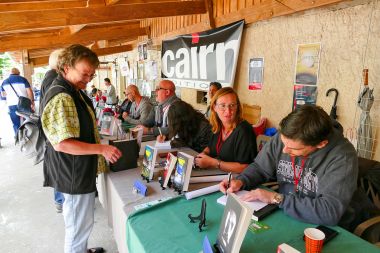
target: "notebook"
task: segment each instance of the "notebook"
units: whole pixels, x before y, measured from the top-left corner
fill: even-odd
[[[136,140],[111,140],[110,139],[109,144],[114,146],[118,148],[122,153],[122,155],[116,163],[110,163],[110,170],[115,172],[130,169],[137,168],[137,162],[139,154],[139,149]]]

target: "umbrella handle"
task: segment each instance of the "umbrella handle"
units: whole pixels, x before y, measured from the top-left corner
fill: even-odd
[[[350,141],[354,141],[352,140],[356,139],[356,128],[348,128],[346,131],[346,136]]]
[[[334,103],[333,102],[333,107],[336,107],[337,99],[339,95],[339,94],[338,90],[334,88],[330,88],[328,91],[327,89],[326,96],[329,96],[330,91],[331,92],[335,92]]]

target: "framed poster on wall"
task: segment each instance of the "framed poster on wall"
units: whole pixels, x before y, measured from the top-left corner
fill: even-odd
[[[260,57],[261,58],[251,58],[249,61],[249,70],[248,85],[248,89],[251,90],[260,90],[262,89],[263,81],[264,58]]]

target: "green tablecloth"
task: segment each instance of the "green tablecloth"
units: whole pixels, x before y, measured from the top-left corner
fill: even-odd
[[[149,208],[130,215],[127,221],[127,244],[129,252],[133,253],[152,252],[174,253],[175,252],[182,253],[186,252],[199,253],[202,248],[202,243],[205,235],[207,235],[211,243],[215,242],[217,236],[224,207],[216,203],[217,198],[221,196],[220,192],[204,196],[207,202],[206,224],[207,224],[203,232],[199,232],[198,227],[198,223],[190,223],[187,215],[190,213],[197,216],[200,212],[202,197],[188,201],[183,197],[178,197]],[[278,244],[287,243],[291,245],[301,252],[305,252],[304,243],[302,239],[304,229],[307,227],[315,227],[315,225],[299,222],[285,215],[281,210],[279,210],[262,220],[263,223],[270,226],[270,229],[256,234],[248,231],[246,235],[240,252],[244,253],[246,252],[263,253],[276,252]],[[379,252],[378,248],[345,230],[339,227],[332,227],[339,232],[338,236],[324,246],[323,253],[352,252],[356,253],[361,252]]]

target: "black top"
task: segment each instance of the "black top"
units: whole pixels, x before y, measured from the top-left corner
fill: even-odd
[[[208,145],[210,141],[210,138],[212,134],[211,127],[208,121],[206,120],[202,120],[199,126],[198,131],[191,140],[187,143],[180,138],[173,138],[175,139],[171,141],[171,146],[177,148],[183,147],[186,146],[191,148],[199,153],[203,151]]]
[[[49,69],[51,70],[47,71],[42,82],[41,87],[41,93],[40,100],[41,102],[43,98],[53,82],[58,75],[57,71],[53,69]]]
[[[96,175],[98,163],[97,155],[72,155],[67,153],[55,151],[53,147],[49,141],[47,141],[43,167],[44,173],[44,186],[50,186],[60,192],[71,194],[84,194],[94,192],[96,191]],[[78,116],[80,128],[80,137],[74,139],[88,143],[96,143],[93,122],[91,115],[87,108],[91,108],[93,109],[91,100],[81,91],[77,91],[59,74],[52,84],[52,88],[47,91],[44,98],[41,102],[42,113],[47,104],[53,97],[59,93],[66,93],[72,97],[74,101]],[[80,97],[80,92],[84,100],[84,102]]]
[[[245,164],[249,164],[253,162],[257,154],[256,137],[252,126],[248,122],[244,120],[238,125],[228,137],[221,145],[220,152],[218,155],[217,150],[217,145],[220,134],[220,132],[212,135],[210,141],[209,146],[210,152],[210,156],[216,158],[216,157],[223,161],[228,162],[237,162]]]

